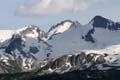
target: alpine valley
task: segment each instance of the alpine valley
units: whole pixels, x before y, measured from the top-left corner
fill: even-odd
[[[34,25],[30,25],[26,26],[21,29],[13,30],[0,30],[0,71],[1,75],[0,76],[0,80],[12,80],[81,80],[86,80],[91,78],[95,80],[95,79],[110,80],[117,80],[112,76],[119,76],[120,72],[119,73],[120,67],[120,24],[119,22],[115,22],[109,19],[107,19],[101,16],[96,16],[87,24],[83,25],[76,21],[69,20],[65,20],[53,26],[46,32],[45,32],[38,27]]]

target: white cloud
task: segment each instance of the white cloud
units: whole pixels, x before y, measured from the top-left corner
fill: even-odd
[[[18,15],[30,16],[37,15],[44,15],[57,14],[62,13],[68,11],[79,12],[85,10],[90,6],[93,4],[98,2],[102,0],[28,0],[27,3],[26,3],[19,5],[20,6],[16,9],[18,10],[16,11]]]

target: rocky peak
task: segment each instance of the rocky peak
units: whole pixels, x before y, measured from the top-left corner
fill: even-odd
[[[110,30],[119,30],[120,26],[120,24],[117,22],[115,22],[111,20],[98,15],[94,17],[90,22],[91,23],[92,22],[93,27],[98,28],[106,28]]]

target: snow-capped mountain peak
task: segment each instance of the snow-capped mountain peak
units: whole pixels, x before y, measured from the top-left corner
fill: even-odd
[[[13,60],[22,59],[20,60],[22,65],[25,69],[30,69],[29,63],[30,65],[33,61],[34,60],[38,59],[37,56],[38,56],[37,52],[38,54],[41,50],[41,46],[42,40],[44,33],[43,31],[36,26],[32,25],[28,26],[27,26],[21,29],[16,30],[16,32],[14,29],[14,33],[8,38],[1,43],[0,46],[1,57],[5,57],[2,59],[7,60],[5,59],[11,60]]]
[[[71,28],[74,27],[78,26],[76,27],[80,26],[80,23],[76,21],[77,22],[74,22],[70,20],[66,20],[64,21],[63,21],[52,27],[50,29],[47,34],[47,39],[49,39],[53,36],[57,34],[60,34],[65,32]]]
[[[58,33],[62,33],[70,28],[73,23],[73,22],[69,20],[64,20],[66,21],[63,21],[52,27],[49,31],[53,30],[54,28],[56,35]]]
[[[66,22],[62,23],[64,24],[58,25],[57,29],[58,28],[55,33],[55,34],[59,33],[63,33],[65,31],[69,29],[72,24],[71,22],[67,21]]]
[[[23,37],[28,37],[35,38],[42,37],[44,33],[44,32],[37,27],[38,26],[33,25],[29,25],[27,26],[23,27],[25,28],[19,29],[15,32]]]

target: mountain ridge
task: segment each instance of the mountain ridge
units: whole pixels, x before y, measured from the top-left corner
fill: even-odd
[[[120,38],[118,36],[120,35],[120,31],[119,30],[120,24],[117,22],[112,21],[101,16],[95,16],[89,23],[85,25],[81,25],[78,21],[65,20],[51,27],[48,32],[45,32],[38,27],[34,25],[30,25],[12,32],[10,36],[8,34],[8,38],[1,42],[0,47],[0,59],[3,63],[4,61],[4,65],[10,65],[10,59],[12,63],[17,63],[18,65],[21,64],[20,70],[22,71],[26,71],[33,70],[36,68],[35,65],[39,65],[44,64],[41,66],[45,66],[49,60],[53,59],[57,60],[56,59],[62,58],[59,56],[68,55],[75,56],[76,53],[77,55],[80,51],[84,51],[86,53],[92,52],[96,54],[100,54],[101,55],[105,53],[110,54],[113,56],[113,59],[115,59],[113,54],[119,54],[120,51],[118,48],[119,48],[120,41],[119,43]],[[37,62],[35,61],[40,61],[39,60],[43,62]],[[119,58],[119,55],[118,56],[115,58]],[[58,61],[56,64],[59,63]],[[15,60],[16,62],[13,61]],[[119,62],[118,65],[119,67]],[[112,35],[112,39],[111,37]],[[106,36],[106,40],[105,38]]]

